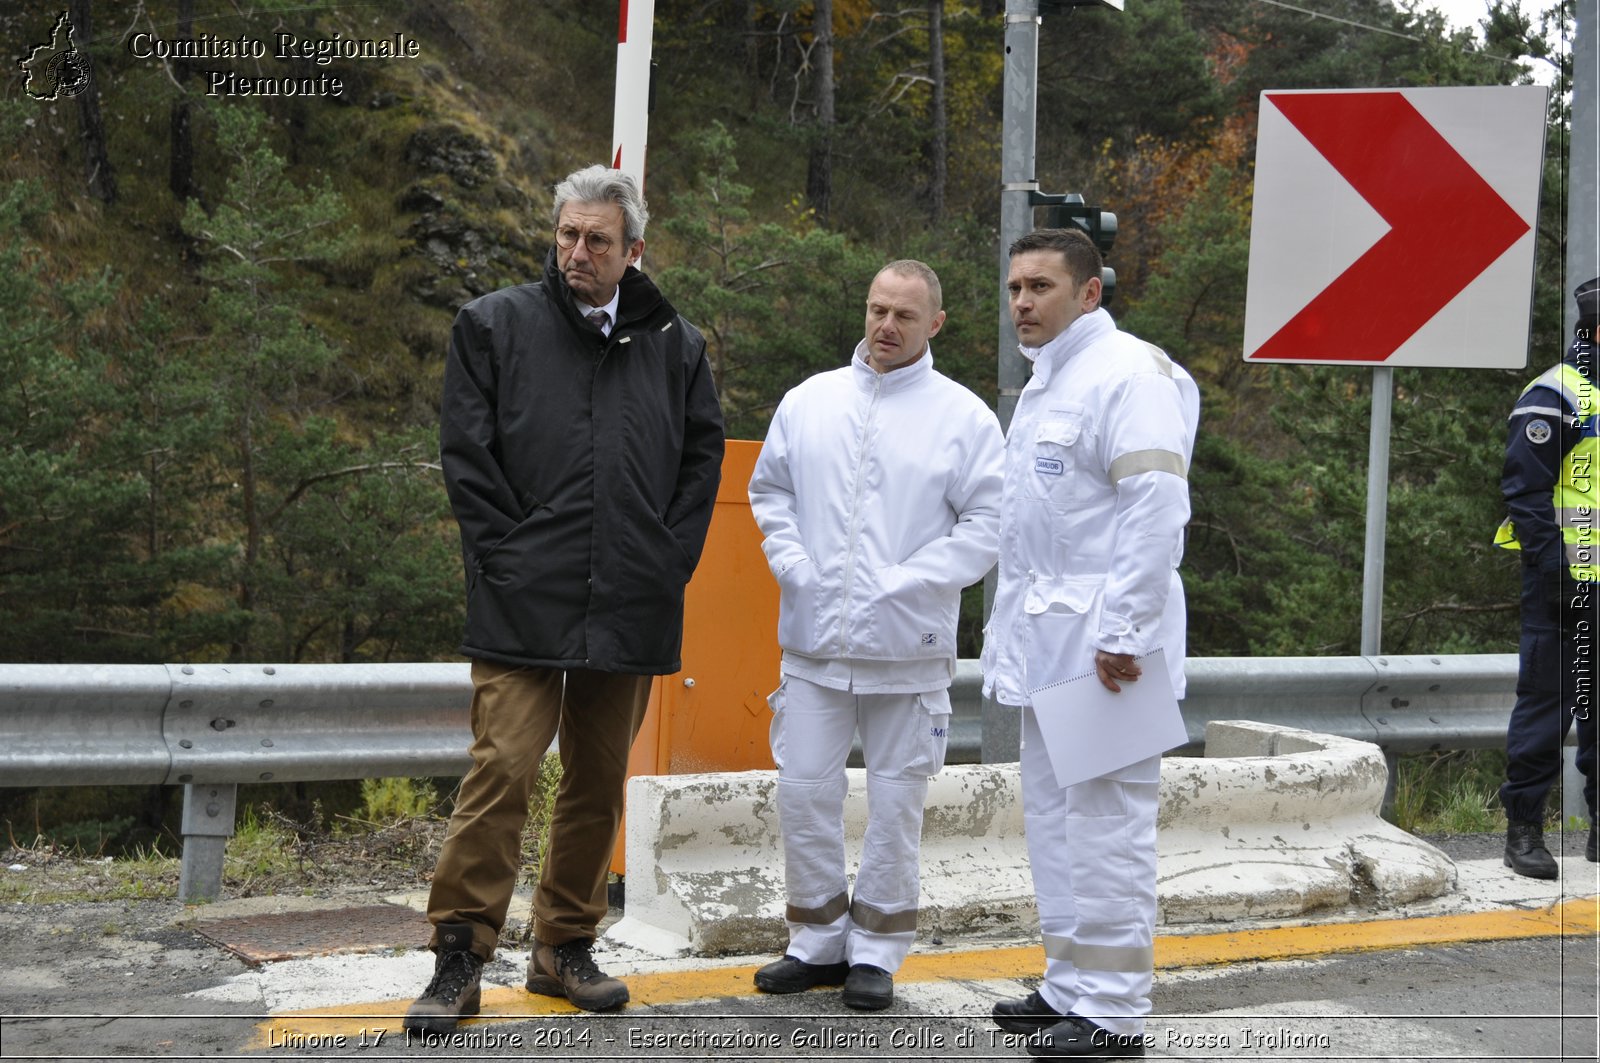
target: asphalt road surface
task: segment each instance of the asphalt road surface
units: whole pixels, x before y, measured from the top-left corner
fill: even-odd
[[[993,1002],[1035,986],[1038,969],[1034,942],[922,943],[897,981],[896,1005],[874,1016],[850,1012],[831,990],[777,998],[752,992],[749,972],[770,957],[736,957],[644,965],[601,947],[596,957],[630,982],[635,1004],[615,1015],[588,1016],[519,989],[526,953],[505,952],[486,970],[485,1019],[463,1025],[454,1037],[425,1043],[400,1031],[397,1017],[428,977],[430,956],[405,946],[254,963],[218,941],[227,903],[190,910],[168,901],[9,907],[0,911],[0,1059],[342,1059],[497,1058],[628,1059],[1023,1059],[1026,1046],[995,1029],[986,1017]],[[1150,1057],[1171,1059],[1426,1060],[1595,1060],[1600,947],[1594,928],[1600,884],[1595,867],[1574,853],[1563,858],[1564,878],[1548,899],[1479,902],[1471,913],[1433,903],[1415,913],[1346,912],[1292,926],[1234,925],[1199,927],[1223,950],[1244,942],[1237,958],[1160,967],[1146,1036]],[[1525,885],[1497,866],[1497,838],[1445,841],[1467,878],[1508,889]],[[377,897],[353,895],[282,902],[303,932],[370,908]],[[1563,896],[1570,924],[1533,933],[1495,930],[1490,922],[1454,923],[1456,918],[1497,918],[1483,908],[1542,913]],[[1357,933],[1375,924],[1382,931],[1375,944]]]

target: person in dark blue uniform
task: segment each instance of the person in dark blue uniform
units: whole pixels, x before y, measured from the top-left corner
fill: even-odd
[[[1597,605],[1600,599],[1595,583],[1600,557],[1595,515],[1600,506],[1600,449],[1596,436],[1600,398],[1594,331],[1600,312],[1600,277],[1577,287],[1578,323],[1566,358],[1525,388],[1510,416],[1502,489],[1509,515],[1496,537],[1497,545],[1522,551],[1521,635],[1517,697],[1507,733],[1507,772],[1499,794],[1509,822],[1504,860],[1518,875],[1546,879],[1557,878],[1558,867],[1542,838],[1545,799],[1561,767],[1562,745],[1575,720],[1578,738],[1576,763],[1585,780],[1584,793],[1591,825],[1585,856],[1596,862],[1596,744],[1595,689]]]

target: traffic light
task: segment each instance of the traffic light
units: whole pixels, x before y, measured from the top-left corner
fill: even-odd
[[[1077,228],[1089,236],[1103,256],[1108,255],[1115,241],[1118,230],[1117,218],[1114,213],[1086,204],[1081,193],[1051,194],[1030,192],[1031,205],[1044,207],[1044,226],[1054,228]],[[1101,270],[1102,288],[1101,304],[1111,304],[1116,285],[1116,274],[1113,268],[1106,266]]]

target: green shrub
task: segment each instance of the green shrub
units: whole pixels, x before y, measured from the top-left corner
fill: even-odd
[[[434,812],[439,803],[439,797],[431,781],[427,779],[400,778],[362,779],[360,819],[372,824],[392,824],[403,820],[426,818]]]

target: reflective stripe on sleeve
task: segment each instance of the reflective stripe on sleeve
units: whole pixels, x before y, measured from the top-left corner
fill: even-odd
[[[1173,376],[1173,365],[1169,356],[1159,347],[1147,341],[1142,341],[1156,362],[1156,371],[1169,378]]]
[[[1184,458],[1178,453],[1157,449],[1128,452],[1114,459],[1108,471],[1109,479],[1114,483],[1128,476],[1149,472],[1167,472],[1186,480],[1187,467]]]
[[[1509,421],[1521,416],[1536,415],[1562,418],[1571,423],[1573,419],[1566,410],[1557,408],[1540,406],[1525,406],[1514,409],[1508,417]]]

